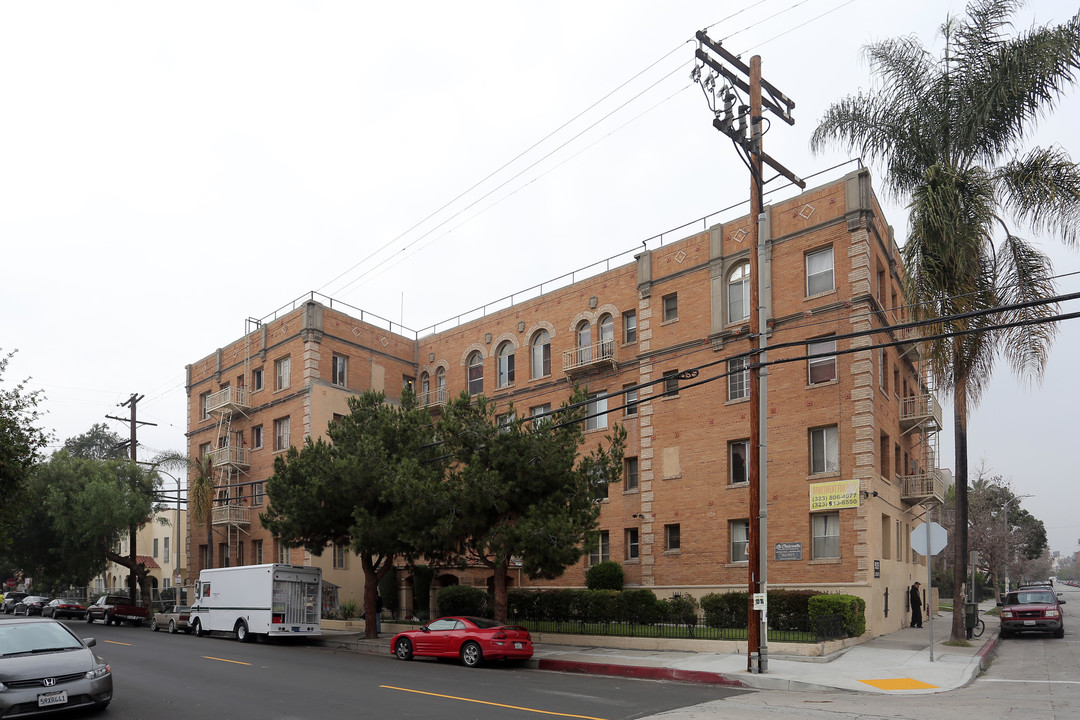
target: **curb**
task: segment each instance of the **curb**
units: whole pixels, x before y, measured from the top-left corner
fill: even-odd
[[[638,679],[663,680],[709,684],[738,688],[748,688],[747,684],[723,674],[704,671],[695,671],[672,668],[648,666],[635,666],[604,663],[594,663],[575,661],[542,659],[528,662],[527,666],[542,670],[570,673],[609,676],[626,677]]]

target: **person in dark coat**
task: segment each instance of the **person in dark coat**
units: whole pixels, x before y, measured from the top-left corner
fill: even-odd
[[[920,583],[917,581],[911,586],[909,594],[911,609],[911,627],[918,628],[923,628],[922,600],[920,588]]]

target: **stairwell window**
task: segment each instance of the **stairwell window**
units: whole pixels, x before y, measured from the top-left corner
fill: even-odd
[[[729,527],[731,542],[731,549],[730,562],[748,562],[749,519],[731,520]]]
[[[839,526],[839,513],[834,511],[829,513],[820,513],[812,515],[812,549],[813,559],[831,559],[840,557]]]
[[[810,449],[810,474],[834,473],[839,472],[839,454],[838,427],[834,425],[826,427],[811,429],[809,433]]]
[[[291,357],[285,357],[275,361],[275,375],[276,379],[275,386],[275,390],[278,391],[289,388],[291,384]]]
[[[347,357],[335,354],[332,358],[332,384],[336,386],[346,387],[347,383],[347,367],[348,361]]]
[[[832,246],[808,253],[806,253],[807,297],[831,291],[835,288],[834,279],[834,262],[833,249]]]
[[[290,447],[290,417],[285,417],[274,420],[274,452],[286,450]]]

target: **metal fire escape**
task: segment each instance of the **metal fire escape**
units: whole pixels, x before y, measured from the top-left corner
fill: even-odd
[[[916,441],[918,450],[901,479],[901,500],[916,505],[932,502],[940,503],[944,501],[946,485],[945,473],[937,466],[940,446],[939,433],[942,428],[942,408],[936,396],[933,374],[918,342],[918,336],[908,328],[901,340],[910,338],[911,342],[898,346],[901,356],[909,359],[916,368],[919,385],[915,393],[900,399],[900,426],[904,435],[912,434],[918,436]]]

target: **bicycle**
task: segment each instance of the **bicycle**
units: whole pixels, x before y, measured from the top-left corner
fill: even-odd
[[[985,623],[982,618],[978,618],[975,626],[969,630],[969,637],[981,637],[985,629]]]

